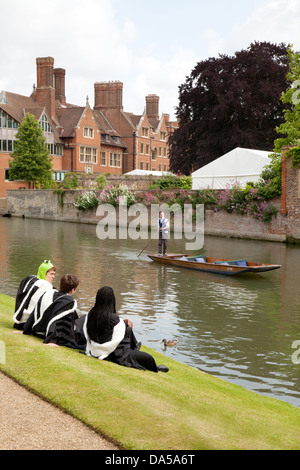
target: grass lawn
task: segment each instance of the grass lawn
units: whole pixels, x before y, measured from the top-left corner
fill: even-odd
[[[40,339],[16,333],[12,323],[14,300],[0,293],[0,340],[5,343],[6,359],[4,364],[0,364],[0,369],[30,390],[74,416],[102,435],[119,444],[122,448],[138,450],[259,449],[300,449],[300,409],[279,400],[264,397],[190,367],[181,364],[143,346],[141,349],[151,353],[159,364],[163,363],[171,369],[168,373],[156,373],[141,371],[120,366],[88,357],[75,350],[62,347],[52,348],[45,345]]]

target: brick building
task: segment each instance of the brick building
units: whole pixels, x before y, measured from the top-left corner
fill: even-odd
[[[123,84],[119,82],[95,83],[95,107],[91,108],[88,98],[84,107],[67,103],[65,92],[65,70],[61,68],[54,68],[54,59],[50,57],[36,58],[37,76],[37,83],[29,97],[5,91],[0,92],[0,197],[5,197],[7,189],[28,188],[28,183],[21,181],[10,182],[8,174],[10,153],[12,153],[19,125],[26,113],[32,113],[39,122],[45,135],[50,154],[53,158],[53,177],[57,180],[63,179],[65,173],[70,171],[90,173],[99,173],[122,174],[136,168],[166,171],[169,167],[168,150],[167,146],[168,134],[171,125],[167,115],[158,116],[158,96],[152,95],[146,96],[146,108],[143,114],[139,116],[123,112],[122,99]]]
[[[126,149],[124,153],[124,171],[125,173],[135,169],[139,169],[151,171],[169,171],[169,155],[168,140],[169,136],[177,126],[177,122],[171,122],[168,114],[159,115],[159,97],[154,94],[146,96],[146,101],[144,111],[140,116],[129,112],[125,112],[123,108],[123,83],[118,81],[113,82],[98,82],[94,84],[94,90],[95,98],[94,109],[102,112],[117,131],[126,145]]]

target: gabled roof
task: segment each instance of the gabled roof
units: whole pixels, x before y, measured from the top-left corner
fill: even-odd
[[[37,105],[35,101],[32,98],[17,94],[8,92],[3,90],[0,95],[0,108],[2,109],[14,119],[20,123],[24,117],[25,113],[29,112],[39,119],[42,111]]]
[[[13,107],[20,108],[37,108],[38,106],[36,102],[30,97],[18,94],[5,91],[2,91],[0,97],[1,95],[1,103],[6,104],[8,104]]]
[[[36,120],[40,120],[42,114],[45,113],[50,124],[54,135],[54,139],[56,143],[61,143],[58,132],[56,128],[52,123],[50,118],[47,113],[46,109],[39,107],[33,98],[5,91],[0,93],[0,109],[1,109],[18,122],[21,123],[26,113],[32,114],[36,119]]]
[[[75,136],[75,129],[78,125],[81,119],[83,113],[86,107],[79,107],[75,106],[77,107],[59,108],[56,109],[56,114],[60,125],[62,126],[63,130],[60,137],[66,138],[70,138]]]
[[[142,117],[142,115],[136,115],[132,113],[123,111],[122,113],[126,119],[127,119],[134,129],[136,129],[139,124]]]
[[[117,132],[111,125],[101,110],[92,110],[93,114],[96,124],[101,135],[101,143],[105,145],[111,145],[120,147],[127,148],[126,144],[122,140],[120,136]]]

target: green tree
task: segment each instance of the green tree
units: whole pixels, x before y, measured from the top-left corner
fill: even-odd
[[[288,55],[290,71],[287,75],[287,79],[291,84],[286,91],[282,93],[281,100],[287,107],[284,112],[284,117],[285,121],[279,126],[276,128],[277,133],[285,137],[277,138],[274,143],[275,147],[274,152],[281,152],[281,149],[285,146],[299,146],[300,142],[300,52],[294,52],[290,46],[288,49]]]
[[[22,121],[18,130],[14,144],[14,151],[11,155],[12,158],[9,163],[9,176],[10,180],[22,180],[39,185],[49,187],[52,179],[52,158],[50,157],[45,138],[41,127],[38,122],[32,114],[27,113]]]

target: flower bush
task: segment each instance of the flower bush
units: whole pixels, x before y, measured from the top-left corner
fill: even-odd
[[[114,207],[125,204],[129,206],[135,203],[135,197],[132,192],[129,191],[127,187],[123,186],[109,185],[104,188],[98,197],[95,192],[91,190],[84,190],[80,192],[80,194],[75,197],[74,204],[77,209],[82,210],[90,210],[98,207],[99,204],[110,204],[114,206]]]
[[[152,191],[148,191],[138,198],[125,186],[109,185],[104,188],[98,196],[93,190],[83,190],[75,198],[74,205],[80,210],[89,210],[97,208],[99,204],[109,204],[114,206],[125,205],[128,207],[136,203],[143,203],[148,205],[157,204],[167,204],[171,206],[176,204],[183,208],[185,204],[191,204],[194,218],[196,213],[197,205],[203,204],[212,206],[218,209],[237,214],[244,215],[251,215],[256,219],[268,223],[277,213],[276,209],[268,200],[274,197],[273,187],[271,182],[266,181],[264,186],[260,183],[255,185],[251,184],[247,184],[245,188],[241,188],[238,182],[221,191],[216,191],[209,189],[196,191],[191,195],[189,191],[182,189],[174,189],[165,193],[161,190],[157,188]]]
[[[273,216],[276,216],[277,212],[276,208],[265,200],[269,198],[267,194],[268,190],[265,187],[263,193],[259,187],[253,187],[249,186],[244,189],[240,188],[239,184],[236,184],[220,192],[217,201],[217,207],[230,213],[245,214],[250,214],[255,218],[264,222],[270,222]]]
[[[75,197],[74,204],[77,209],[82,210],[90,210],[98,207],[98,203],[99,203],[98,199],[96,195],[93,191],[88,190],[86,191],[81,191],[81,193]]]
[[[115,207],[117,206],[126,204],[128,207],[135,203],[136,201],[134,194],[130,191],[128,189],[126,186],[108,185],[104,189],[100,194],[98,198],[98,204],[110,204]]]

